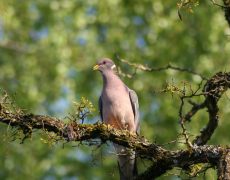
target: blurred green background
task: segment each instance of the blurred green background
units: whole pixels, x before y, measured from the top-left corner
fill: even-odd
[[[0,82],[1,88],[7,91],[18,106],[27,112],[54,116],[65,119],[73,110],[73,101],[79,101],[81,97],[87,97],[97,108],[97,100],[100,94],[102,83],[100,74],[91,70],[98,58],[105,57],[115,58],[116,53],[123,58],[135,63],[146,64],[151,67],[162,67],[170,63],[176,66],[193,69],[209,78],[218,71],[229,71],[230,39],[230,31],[221,9],[208,1],[201,1],[199,5],[193,8],[193,13],[188,13],[186,9],[181,11],[183,22],[178,16],[177,0],[144,0],[140,1],[130,0],[57,0],[50,1],[38,0],[34,1],[0,0]],[[1,123],[0,130],[2,137],[0,141],[0,179],[15,180],[40,179],[51,180],[55,179],[72,180],[78,179],[83,180],[118,179],[117,163],[112,146],[108,144],[99,148],[94,146],[80,145],[76,143],[66,144],[59,143],[52,145],[45,143],[41,138],[45,135],[38,131],[34,133],[31,139],[27,139],[24,144],[20,144],[20,140],[10,142],[12,130]],[[168,82],[182,89],[186,81],[186,93],[190,93],[189,86],[195,90],[201,80],[199,76],[170,70],[161,72],[137,72],[133,79],[122,78],[130,87],[136,91],[139,97],[141,117],[141,134],[153,142],[164,145],[165,148],[172,149],[186,148],[182,143],[165,144],[176,139],[183,140],[179,135],[181,129],[178,123],[178,112],[180,104],[178,93],[161,93]],[[220,121],[219,126],[209,144],[229,144],[230,130],[230,112],[229,99],[230,95],[228,91],[220,101]],[[207,122],[207,112],[203,109],[193,118],[191,123],[186,126],[192,139]],[[158,179],[181,179],[187,176],[178,169],[174,169]],[[122,70],[127,73],[132,73],[135,69],[116,61]],[[152,163],[140,160],[138,165],[141,173]],[[89,117],[86,122],[92,123],[100,119],[96,110],[93,115]],[[204,175],[208,179],[216,179],[215,170],[210,170]],[[201,102],[204,98],[198,97],[194,101]],[[192,106],[186,105],[184,111],[188,110]],[[203,174],[197,178],[203,178]]]

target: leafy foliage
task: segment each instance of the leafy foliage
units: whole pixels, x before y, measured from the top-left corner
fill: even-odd
[[[91,102],[87,99],[84,97],[82,97],[80,102],[74,102],[74,104],[76,111],[74,115],[73,116],[73,120],[75,121],[79,121],[80,119],[83,124],[84,122],[84,121],[89,114],[92,114],[93,111],[95,111],[95,109],[92,103],[93,102]]]

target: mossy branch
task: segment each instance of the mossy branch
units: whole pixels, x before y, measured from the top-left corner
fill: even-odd
[[[1,103],[0,119],[0,123],[1,122],[20,129],[25,133],[32,132],[33,129],[39,129],[44,130],[49,132],[53,132],[62,137],[67,141],[85,141],[93,139],[100,139],[102,143],[109,141],[134,149],[137,153],[139,157],[151,160],[155,164],[137,178],[137,179],[141,179],[149,177],[153,178],[159,176],[168,170],[174,167],[179,167],[184,169],[193,164],[200,163],[210,163],[217,164],[219,158],[222,157],[222,153],[225,152],[223,148],[215,146],[204,146],[198,147],[192,150],[192,152],[188,150],[170,151],[148,141],[143,137],[132,134],[125,130],[121,131],[109,126],[102,123],[90,124],[80,124],[76,122],[72,122],[67,124],[60,120],[56,118],[48,116],[36,115],[30,114],[16,113],[9,110]]]

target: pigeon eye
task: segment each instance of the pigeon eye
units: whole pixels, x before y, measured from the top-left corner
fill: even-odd
[[[103,60],[103,64],[106,64],[105,60],[104,62]]]

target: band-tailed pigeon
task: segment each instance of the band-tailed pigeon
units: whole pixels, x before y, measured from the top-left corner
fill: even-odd
[[[103,87],[101,95],[99,99],[99,103],[100,115],[103,122],[112,126],[118,129],[126,129],[136,134],[139,130],[139,109],[138,98],[135,92],[127,87],[121,80],[116,73],[116,67],[112,60],[107,58],[103,58],[95,65],[93,69],[101,72],[103,79]],[[135,152],[122,146],[114,144],[116,151],[118,155],[118,163],[120,175],[120,180],[130,180],[134,178],[137,173],[136,160],[135,156]]]

